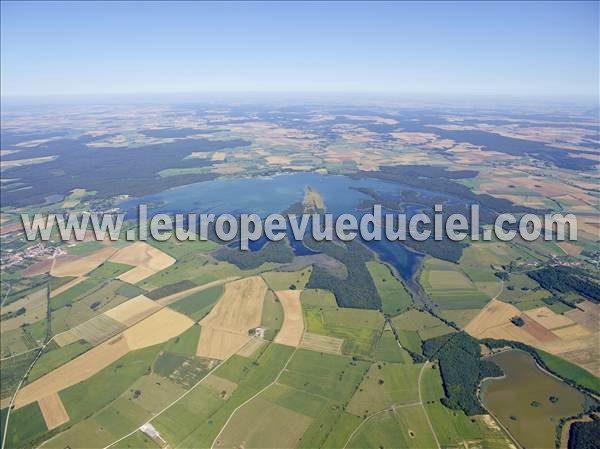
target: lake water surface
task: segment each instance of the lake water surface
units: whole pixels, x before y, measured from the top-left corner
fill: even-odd
[[[492,356],[486,359],[493,362],[503,369],[505,377],[498,379],[489,379],[482,382],[481,395],[484,404],[504,425],[523,447],[530,449],[539,448],[555,448],[555,430],[561,418],[576,415],[583,410],[585,395],[540,369],[533,358],[526,352],[518,350],[510,350]]]
[[[353,178],[345,176],[323,175],[312,173],[300,173],[264,177],[216,180],[193,184],[168,190],[161,193],[127,201],[121,204],[121,208],[126,212],[128,218],[135,218],[138,204],[153,204],[158,205],[149,209],[149,215],[160,213],[174,214],[203,213],[225,214],[255,213],[263,217],[269,214],[282,212],[294,203],[302,202],[305,187],[309,186],[320,193],[324,200],[327,212],[337,216],[348,212],[359,218],[368,211],[358,210],[357,206],[362,201],[371,197],[354,189],[358,188],[371,188],[387,198],[400,198],[403,191],[416,189],[405,187],[399,184],[368,178]],[[397,242],[391,242],[385,239],[378,242],[365,242],[365,244],[377,253],[382,260],[393,266],[404,279],[409,280],[419,265],[420,255]],[[297,256],[312,253],[299,242],[291,242]],[[419,209],[415,206],[407,205],[404,212],[409,218]],[[266,238],[251,244],[251,250],[260,249],[266,242]],[[423,195],[428,195],[427,190],[418,190]]]

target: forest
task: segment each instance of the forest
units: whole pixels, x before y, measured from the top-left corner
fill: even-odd
[[[264,245],[259,251],[245,251],[238,249],[233,249],[226,246],[220,248],[213,253],[214,257],[218,260],[225,261],[233,264],[243,270],[247,270],[256,268],[265,263],[271,262],[274,263],[288,263],[292,261],[294,256],[292,250],[286,239],[279,241],[269,242]]]
[[[345,307],[369,309],[381,309],[382,305],[380,296],[365,264],[368,261],[373,259],[373,254],[359,242],[355,241],[344,243],[336,241],[316,241],[308,234],[303,241],[304,245],[312,250],[321,252],[339,261],[345,265],[347,270],[347,278],[338,277],[322,266],[315,265],[306,288],[314,288],[332,290],[340,307]]]
[[[545,289],[556,292],[563,293],[576,292],[590,299],[597,304],[600,300],[600,285],[596,282],[582,269],[574,267],[562,266],[553,266],[527,272],[528,276],[539,283]]]
[[[574,422],[570,427],[569,432],[568,449],[598,449],[600,446],[600,420],[595,419],[590,422]]]
[[[497,377],[503,374],[502,370],[495,364],[481,359],[481,349],[478,341],[464,332],[460,332],[432,338],[423,343],[423,353],[430,360],[438,360],[446,397],[441,400],[446,407],[453,409],[461,409],[469,416],[486,413],[481,405],[477,396],[477,388],[482,379],[486,377]]]

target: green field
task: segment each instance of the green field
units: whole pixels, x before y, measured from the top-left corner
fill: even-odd
[[[104,281],[88,279],[50,300],[52,307],[55,307],[51,315],[53,333],[55,334],[69,330],[86,321],[126,301],[135,295],[135,292],[124,288],[125,283],[119,280],[110,280]],[[80,285],[84,287],[84,292],[71,292],[74,290],[79,290]]]
[[[163,351],[155,361],[153,367],[154,372],[162,376],[171,380],[186,389],[190,388],[195,385],[198,381],[206,376],[211,369],[212,365],[211,361],[207,359],[203,359],[192,356],[185,356],[167,351]]]
[[[220,437],[218,445],[227,447],[238,446],[243,442],[258,447],[277,447],[286,448],[290,447],[310,448],[321,447],[335,427],[343,409],[343,403],[338,401],[347,399],[347,390],[337,390],[332,392],[330,386],[334,382],[350,383],[355,388],[362,370],[349,359],[338,356],[323,357],[319,354],[307,351],[297,351],[277,385],[271,386],[237,412]],[[304,380],[303,384],[296,383],[299,378]],[[261,411],[257,417],[257,410]]]
[[[32,326],[28,326],[25,328],[20,328],[4,332],[2,332],[0,340],[1,353],[3,357],[7,357],[13,354],[20,354],[34,348],[38,347],[39,343],[31,335],[27,330]]]
[[[304,307],[337,307],[337,305],[334,294],[328,290],[316,289],[305,289],[301,294],[301,300]]]
[[[430,257],[426,257],[424,262],[419,281],[426,292],[441,309],[458,309],[481,308],[494,296],[494,292],[499,291],[500,281],[492,275],[491,279],[487,276],[479,275],[475,276],[472,270],[472,274],[479,284],[475,283],[465,275],[459,266],[455,264]]]
[[[42,414],[36,401],[19,409],[11,411],[8,430],[6,436],[6,448],[17,449],[29,446],[35,441],[39,441],[47,430]],[[1,415],[5,416],[5,409]],[[5,422],[3,418],[2,425]],[[4,432],[4,426],[1,431]]]
[[[276,335],[283,324],[284,314],[283,309],[279,300],[273,292],[267,291],[263,304],[261,326],[265,328],[265,339],[272,340]]]
[[[149,437],[140,431],[139,431],[121,441],[113,446],[116,449],[158,449],[161,447],[156,443]]]
[[[379,411],[387,409],[393,406],[399,406],[418,402],[419,398],[417,386],[419,373],[423,364],[400,364],[376,362],[370,368],[348,406],[346,411],[357,416],[366,417]]]
[[[520,273],[511,273],[510,278],[505,284],[502,292],[499,296],[500,300],[514,305],[521,310],[527,310],[548,305],[541,299],[551,297],[552,294],[540,287],[538,283],[524,274]]]
[[[348,401],[368,368],[368,363],[361,361],[355,361],[348,357],[322,353],[318,353],[301,349],[298,349],[279,380],[280,383],[323,397],[342,402]]]
[[[35,358],[38,351],[31,351],[26,353],[3,360],[0,365],[0,378],[2,381],[0,384],[0,399],[5,399],[11,397],[14,393],[20,381]]]
[[[416,332],[421,340],[425,340],[453,332],[455,331],[439,319],[428,313],[414,309],[397,316],[393,317],[391,321],[394,328],[397,332],[404,331],[411,331]],[[401,337],[401,342],[403,341]]]
[[[275,291],[282,290],[297,289],[301,290],[305,288],[306,281],[307,283],[313,268],[309,267],[302,270],[293,272],[278,271],[262,273],[263,278],[271,289]]]
[[[219,262],[207,254],[194,252],[178,258],[175,264],[143,280],[139,286],[147,290],[150,290],[179,282],[188,280],[198,285],[201,285],[231,276],[240,275],[240,270],[234,265],[224,262]]]
[[[448,309],[444,310],[440,310],[439,313],[443,318],[451,322],[453,322],[461,328],[463,328],[479,313],[481,309]]]
[[[159,430],[161,434],[170,444],[174,446],[180,443],[196,429],[206,422],[207,419],[224,404],[223,399],[211,389],[200,384],[181,400],[171,407],[158,417],[152,420],[152,424]]]
[[[274,380],[290,357],[293,349],[288,347],[274,344],[269,344],[265,350],[258,354],[255,360],[238,356],[234,356],[214,371],[215,376],[235,382],[238,386],[232,394],[226,400],[215,390],[201,383],[180,401],[152,422],[171,445],[187,447],[194,446],[209,447],[235,408]]]
[[[144,295],[149,299],[156,300],[162,298],[191,289],[198,285],[189,280],[183,280],[172,284],[168,284],[158,288],[152,290]]]
[[[326,440],[333,431],[343,412],[343,408],[342,405],[333,401],[329,401],[321,410],[319,414],[315,416],[312,423],[301,438],[298,447],[300,449],[312,449],[316,447],[322,447]]]
[[[186,256],[196,256],[207,253],[215,249],[220,245],[210,240],[200,241],[202,240],[194,240],[181,242],[174,238],[164,241],[159,241],[149,238],[147,243],[171,256],[177,260],[181,260]]]
[[[150,371],[153,361],[161,349],[161,345],[158,345],[131,352],[91,377],[60,392],[60,396],[69,415],[71,424],[86,417],[99,410],[120,395],[137,379]]]
[[[392,273],[389,267],[381,262],[369,261],[366,264],[379,294],[381,298],[383,312],[388,315],[395,315],[403,312],[409,309],[412,304],[412,299],[405,287]]]
[[[83,242],[76,245],[68,248],[67,251],[69,255],[79,256],[83,256],[101,249],[105,246],[101,242],[93,240],[87,242]]]
[[[270,447],[283,449],[296,447],[301,437],[313,421],[311,417],[293,410],[292,407],[303,409],[318,410],[323,406],[323,401],[291,389],[285,392],[285,387],[273,386],[240,409],[233,417],[224,429],[217,441],[216,447]],[[290,400],[289,405],[283,400]],[[281,405],[282,401],[286,405]]]
[[[407,330],[395,328],[395,331],[398,337],[398,339],[403,348],[405,348],[410,351],[417,354],[422,354],[422,341],[417,331]]]
[[[373,358],[380,361],[400,363],[412,363],[412,359],[409,353],[400,347],[393,332],[389,329],[385,329],[382,334],[373,353]]]
[[[225,288],[221,285],[217,285],[187,296],[170,305],[169,307],[191,318],[196,321],[200,320],[209,313],[212,307],[222,295]]]
[[[473,242],[463,251],[463,255],[460,260],[460,266],[470,279],[475,282],[499,281],[494,275],[494,268],[491,266],[499,267],[503,265],[507,265],[521,255],[521,254],[508,244],[500,241],[491,241],[489,242]]]
[[[342,353],[349,354],[369,355],[376,345],[383,327],[384,321],[383,315],[379,311],[332,307],[325,305],[332,297],[323,293],[313,294],[309,297],[312,302],[324,300],[325,304],[321,306],[314,306],[302,296],[306,331],[310,333],[314,333],[343,339]]]
[[[322,447],[324,449],[338,449],[344,446],[352,433],[362,421],[360,417],[344,412],[340,414],[331,431],[328,435]]]
[[[561,358],[545,352],[536,348],[536,351],[543,362],[547,367],[562,378],[571,380],[577,384],[594,391],[596,394],[600,394],[600,379],[586,370],[567,361]]]
[[[92,347],[90,344],[83,340],[80,340],[63,347],[58,347],[54,342],[46,347],[44,352],[34,365],[28,377],[28,383],[36,379],[80,355]]]
[[[452,410],[444,406],[440,401],[445,395],[441,377],[438,367],[430,364],[425,368],[421,382],[421,392],[427,413],[430,418],[435,432],[442,447],[462,447],[467,442],[472,442],[479,446],[494,449],[506,448],[509,442],[498,426],[493,424],[493,420],[488,422],[480,416],[472,417],[467,416],[462,410]]]
[[[168,379],[155,374],[148,374],[142,376],[106,407],[100,410],[89,418],[75,425],[52,441],[52,447],[88,447],[101,448],[122,437],[148,420],[152,415],[161,410],[175,399],[184,394],[185,390]],[[89,435],[96,435],[93,441],[89,441]]]
[[[418,405],[405,408],[399,408],[392,411],[383,412],[366,421],[349,442],[348,448],[364,449],[371,448],[375,449],[393,447],[393,448],[428,449],[435,447],[435,440],[428,426],[422,407]]]
[[[165,347],[165,351],[185,356],[191,356],[195,355],[201,330],[200,325],[197,324],[192,326],[183,333],[166,343]]]

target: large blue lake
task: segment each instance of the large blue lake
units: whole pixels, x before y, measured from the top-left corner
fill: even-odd
[[[400,198],[403,191],[416,189],[375,179],[308,173],[300,173],[263,177],[216,180],[183,186],[165,191],[161,193],[127,201],[121,204],[121,208],[126,212],[128,218],[135,218],[138,204],[156,205],[149,208],[149,216],[159,213],[175,214],[204,213],[225,214],[255,213],[263,217],[271,213],[280,213],[293,204],[303,201],[305,187],[309,186],[321,194],[325,203],[326,211],[336,216],[349,212],[359,218],[368,211],[357,210],[357,206],[370,196],[356,190],[358,188],[371,188],[387,198]],[[403,278],[409,281],[418,267],[421,256],[398,242],[383,241],[364,242],[367,246],[377,253],[380,259],[392,265]],[[297,255],[310,254],[309,250],[300,243],[289,240]],[[418,208],[409,205],[403,211],[409,218]],[[250,246],[253,251],[259,249],[266,241],[261,239]],[[421,194],[429,194],[424,190],[420,190]]]

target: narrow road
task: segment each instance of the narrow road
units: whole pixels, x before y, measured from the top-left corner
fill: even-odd
[[[227,358],[219,363],[195,384],[189,389],[176,399],[166,406],[161,410],[152,416],[147,422],[150,422],[162,414],[167,410],[173,406],[186,396],[192,391],[202,382],[209,376],[220,366],[226,362],[230,358]],[[103,449],[107,449],[128,438],[134,434],[140,429],[137,426],[134,430],[104,447]]]
[[[423,409],[428,425],[436,443],[437,448],[440,449],[440,444],[426,409],[425,405],[423,404],[421,390],[421,384],[422,376],[426,367],[429,365],[430,361],[428,359],[424,364],[420,371],[418,381],[418,385],[419,401]]]
[[[213,441],[210,449],[214,448],[220,436],[231,420],[238,410],[240,409],[250,402],[269,388],[277,383],[282,374],[286,369],[291,360],[297,351],[298,348],[295,348],[283,367],[274,380],[269,384],[255,394],[233,410],[233,411],[223,426],[218,434]]]
[[[30,373],[33,367],[37,361],[41,356],[48,345],[53,341],[54,337],[49,337],[49,334],[47,333],[46,341],[39,349],[39,351],[34,359],[21,379],[12,397],[7,409],[5,424],[3,431],[2,443],[0,449],[4,449],[6,444],[6,440],[10,415],[16,399],[18,393],[20,389]],[[50,294],[50,284],[48,281],[47,292],[48,298]],[[48,310],[50,307],[49,302],[48,304]],[[50,326],[49,322],[47,326]]]

